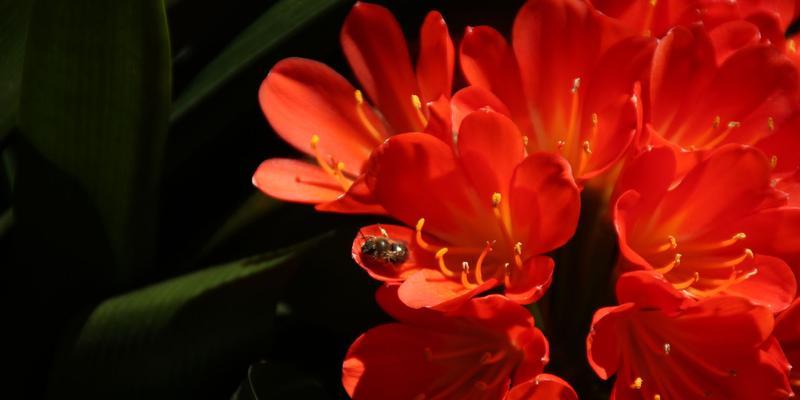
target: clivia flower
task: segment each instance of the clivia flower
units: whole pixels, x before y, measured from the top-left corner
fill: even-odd
[[[259,99],[264,114],[279,135],[296,148],[314,158],[314,163],[282,158],[268,159],[260,165],[253,178],[254,184],[266,194],[286,201],[317,204],[317,210],[351,213],[380,213],[361,179],[362,169],[372,150],[392,134],[423,130],[427,122],[427,102],[450,96],[453,75],[454,49],[444,21],[438,12],[429,13],[421,29],[419,57],[414,71],[401,27],[388,10],[380,6],[359,2],[354,5],[341,30],[341,44],[348,61],[366,93],[356,89],[339,74],[324,64],[309,59],[291,58],[283,60],[273,67],[260,88]]]
[[[783,33],[796,16],[798,9],[796,0],[743,0],[729,1],[707,0],[591,0],[592,4],[601,12],[621,21],[627,26],[646,36],[661,37],[674,26],[688,26],[701,23],[710,31],[716,30],[715,35],[728,35],[729,39],[740,42],[746,42],[760,35],[758,30],[763,31],[763,35],[772,41],[782,41]],[[744,24],[751,24],[754,28],[749,28]]]
[[[622,400],[716,399],[737,400],[767,399],[784,400],[793,395],[788,379],[789,364],[772,334],[774,323],[772,311],[740,297],[720,296],[695,302],[675,293],[670,284],[651,271],[638,271],[625,274],[618,280],[616,290],[620,305],[598,310],[594,317],[591,331],[587,339],[587,349],[590,365],[603,380],[617,374],[611,399]]]
[[[624,30],[611,19],[599,13],[588,2],[577,0],[530,0],[517,13],[512,32],[513,45],[509,45],[500,33],[488,26],[468,27],[461,43],[459,56],[464,75],[471,85],[490,91],[508,108],[509,114],[525,136],[528,152],[545,151],[559,153],[567,159],[579,184],[609,170],[625,153],[637,132],[642,111],[640,98],[634,84],[644,78],[655,41],[633,36],[625,40]]]
[[[679,167],[683,172],[707,152],[727,143],[754,145],[777,134],[787,122],[795,126],[789,119],[798,109],[796,100],[799,74],[789,60],[776,49],[768,45],[751,45],[733,52],[720,62],[715,55],[715,48],[711,38],[699,25],[692,28],[676,27],[660,40],[653,56],[646,111],[646,128],[640,142],[641,148],[651,145],[661,145],[673,147],[679,156]]]
[[[800,389],[800,298],[797,298],[789,308],[777,317],[774,335],[779,341],[783,350],[789,361],[795,368],[791,369],[790,382],[796,389]]]
[[[366,183],[378,202],[392,217],[415,229],[394,225],[364,227],[353,243],[353,258],[374,278],[392,284],[400,284],[399,297],[407,305],[414,308],[429,307],[444,309],[455,307],[477,294],[499,286],[505,286],[505,295],[513,301],[526,304],[537,300],[548,287],[552,278],[553,260],[543,254],[563,245],[575,232],[580,206],[580,196],[569,166],[561,156],[551,153],[526,153],[521,133],[509,118],[484,108],[466,116],[461,124],[456,141],[444,141],[427,133],[411,133],[393,136],[375,151],[367,167]],[[364,253],[364,243],[372,238],[381,237],[408,245],[408,259],[393,263]]]
[[[342,383],[353,400],[441,400],[445,399],[571,400],[578,398],[568,384],[556,377],[541,373],[549,358],[548,344],[543,334],[535,327],[533,318],[525,308],[498,295],[472,299],[451,313],[445,314],[426,309],[410,309],[397,300],[396,289],[385,287],[378,291],[377,299],[382,308],[400,322],[378,326],[361,335],[351,346],[343,364]]]
[[[645,269],[663,277],[679,293],[688,298],[699,299],[725,294],[739,295],[772,308],[773,313],[785,309],[795,297],[797,286],[790,265],[795,268],[800,251],[800,208],[787,206],[785,195],[770,186],[770,163],[763,153],[754,148],[737,145],[726,145],[711,153],[706,160],[699,163],[677,184],[676,157],[669,148],[655,148],[643,153],[625,167],[618,182],[619,197],[614,207],[614,222],[619,238],[619,244],[626,269]]]

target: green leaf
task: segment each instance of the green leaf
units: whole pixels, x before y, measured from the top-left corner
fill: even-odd
[[[280,289],[291,273],[291,267],[302,252],[313,248],[327,235],[287,249],[199,271],[109,299],[96,306],[86,317],[77,320],[75,334],[68,334],[60,349],[50,376],[49,398],[107,399],[134,398],[220,398],[210,392],[219,391],[219,396],[231,394],[249,364],[263,356],[268,348],[272,321]],[[226,387],[219,387],[227,378],[230,384]]]
[[[262,362],[251,365],[248,369],[246,377],[230,400],[238,400],[283,399],[306,400],[323,400],[327,398],[322,385],[319,381],[306,377],[289,367],[271,362]]]
[[[15,189],[15,214],[19,223],[37,242],[34,247],[77,255],[76,263],[86,263],[105,268],[114,267],[113,279],[123,281],[137,266],[152,265],[159,179],[170,109],[171,61],[165,10],[161,0],[97,0],[93,1],[37,0],[32,10],[20,100],[20,152]]]
[[[298,33],[320,16],[331,10],[338,5],[348,3],[342,0],[281,0],[272,6],[235,39],[220,55],[201,70],[183,93],[176,99],[172,119],[176,120],[224,84],[234,76],[248,67],[284,41]]]
[[[30,11],[34,0],[0,0],[0,55],[0,105],[0,142],[7,135],[15,124],[18,105],[21,75],[25,51],[25,45]]]

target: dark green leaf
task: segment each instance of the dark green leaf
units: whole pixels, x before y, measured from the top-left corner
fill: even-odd
[[[321,237],[286,250],[254,257],[186,275],[106,300],[93,309],[88,316],[77,320],[75,333],[67,336],[52,371],[49,392],[51,398],[113,399],[128,398],[213,398],[211,391],[219,389],[220,382],[230,379],[227,395],[232,392],[248,364],[264,356],[269,344],[269,336],[276,301],[283,283],[288,277],[295,257],[318,244]]]
[[[161,0],[98,0],[94,1],[38,0],[32,10],[20,100],[20,148],[15,200],[17,221],[36,243],[35,247],[75,253],[83,257],[73,262],[113,268],[116,281],[124,280],[136,266],[152,265],[158,180],[170,109],[170,51],[164,6]]]
[[[10,129],[15,123],[19,97],[19,89],[25,50],[25,42],[27,34],[29,15],[34,0],[1,0],[0,5],[0,56],[0,95],[0,142],[9,133]]]
[[[271,399],[316,400],[323,400],[327,398],[320,382],[307,377],[287,366],[269,362],[262,362],[251,365],[248,369],[246,377],[231,399],[232,400],[267,400]]]
[[[244,31],[214,60],[205,67],[182,94],[176,100],[172,119],[178,119],[234,76],[249,66],[288,38],[296,34],[324,13],[345,2],[341,0],[283,0],[276,3]]]

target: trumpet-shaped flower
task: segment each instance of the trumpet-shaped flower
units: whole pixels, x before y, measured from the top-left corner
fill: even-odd
[[[615,205],[614,218],[625,268],[646,269],[664,277],[676,291],[689,298],[700,299],[723,294],[739,295],[771,307],[776,312],[785,309],[795,297],[796,285],[790,265],[796,268],[800,245],[800,208],[785,205],[785,195],[770,186],[770,161],[757,149],[736,145],[727,145],[711,153],[707,159],[697,164],[678,184],[675,156],[669,148],[657,148],[645,152],[628,165],[618,181],[619,197]]]
[[[578,0],[532,0],[527,2],[517,14],[513,28],[513,45],[509,45],[500,33],[490,27],[482,26],[467,29],[460,47],[461,68],[470,84],[490,91],[506,105],[510,115],[526,137],[528,151],[545,151],[561,153],[571,165],[576,179],[581,183],[608,170],[624,155],[636,133],[642,110],[640,95],[635,92],[635,83],[644,79],[655,41],[636,36],[623,41],[623,30],[609,18],[594,10],[588,3]]]
[[[793,394],[788,379],[789,365],[772,333],[774,325],[772,311],[765,307],[756,305],[741,297],[721,296],[696,302],[690,301],[674,292],[670,283],[651,271],[638,271],[625,274],[618,280],[616,291],[621,305],[598,310],[594,317],[591,332],[587,338],[587,348],[590,365],[603,380],[617,374],[612,398],[617,400],[718,399],[738,400],[763,399],[786,399]]]
[[[393,217],[413,228],[391,225],[366,227],[356,238],[353,245],[353,258],[375,278],[390,283],[401,283],[399,295],[403,302],[414,308],[426,307],[445,308],[456,306],[472,296],[498,286],[504,286],[506,296],[519,303],[529,303],[539,298],[550,284],[553,267],[552,259],[542,255],[564,244],[575,231],[580,205],[579,193],[566,160],[554,153],[537,153],[526,155],[522,135],[511,120],[499,113],[484,109],[466,116],[461,123],[456,141],[443,141],[431,134],[411,133],[392,137],[374,152],[367,169],[366,182],[380,205]],[[404,262],[392,264],[362,254],[365,239],[380,236],[407,244],[409,256]]]
[[[254,184],[266,194],[287,201],[316,204],[319,210],[341,212],[380,212],[361,179],[362,169],[372,150],[392,134],[423,130],[427,123],[427,102],[450,96],[454,61],[454,49],[443,19],[437,12],[431,12],[425,20],[420,33],[420,54],[414,71],[400,26],[388,10],[380,6],[356,2],[341,31],[341,44],[348,61],[364,90],[357,90],[334,70],[319,62],[298,58],[285,59],[272,68],[260,88],[259,99],[264,114],[277,133],[290,144],[313,158],[314,163],[280,158],[266,160],[258,168],[253,178]]]
[[[564,393],[574,393],[566,383],[555,377],[541,373],[548,360],[548,344],[544,336],[534,325],[534,320],[526,309],[498,295],[473,299],[448,314],[426,309],[411,309],[398,301],[395,288],[383,287],[377,295],[380,306],[400,322],[378,326],[366,332],[351,345],[343,365],[343,385],[353,400],[379,400],[488,399],[503,400],[512,388],[508,399],[572,399],[576,397],[542,397],[550,394],[564,396]],[[518,397],[532,392],[533,397]]]

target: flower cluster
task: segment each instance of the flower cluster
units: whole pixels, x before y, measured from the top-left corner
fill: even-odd
[[[371,277],[383,283],[377,294],[378,304],[398,322],[371,328],[353,343],[344,361],[342,384],[353,399],[577,399],[577,395],[567,382],[543,371],[550,357],[548,343],[527,308],[545,295],[560,261],[553,252],[568,242],[578,228],[582,194],[593,193],[607,209],[600,213],[616,230],[620,253],[615,268],[617,305],[597,310],[586,341],[588,362],[602,380],[617,374],[612,399],[787,399],[800,384],[789,363],[800,364],[800,300],[796,299],[800,264],[800,88],[795,41],[784,34],[800,9],[794,1],[632,0],[529,0],[517,13],[510,43],[492,26],[467,27],[456,46],[440,13],[430,12],[421,27],[415,65],[400,27],[388,9],[357,2],[343,24],[340,43],[363,92],[323,63],[291,57],[276,64],[262,84],[258,97],[267,120],[282,138],[310,156],[311,162],[288,159],[265,160],[252,179],[265,194],[288,201],[314,204],[319,211],[372,214],[396,221],[363,227],[352,242],[352,257]],[[453,91],[456,57],[467,86]]]

